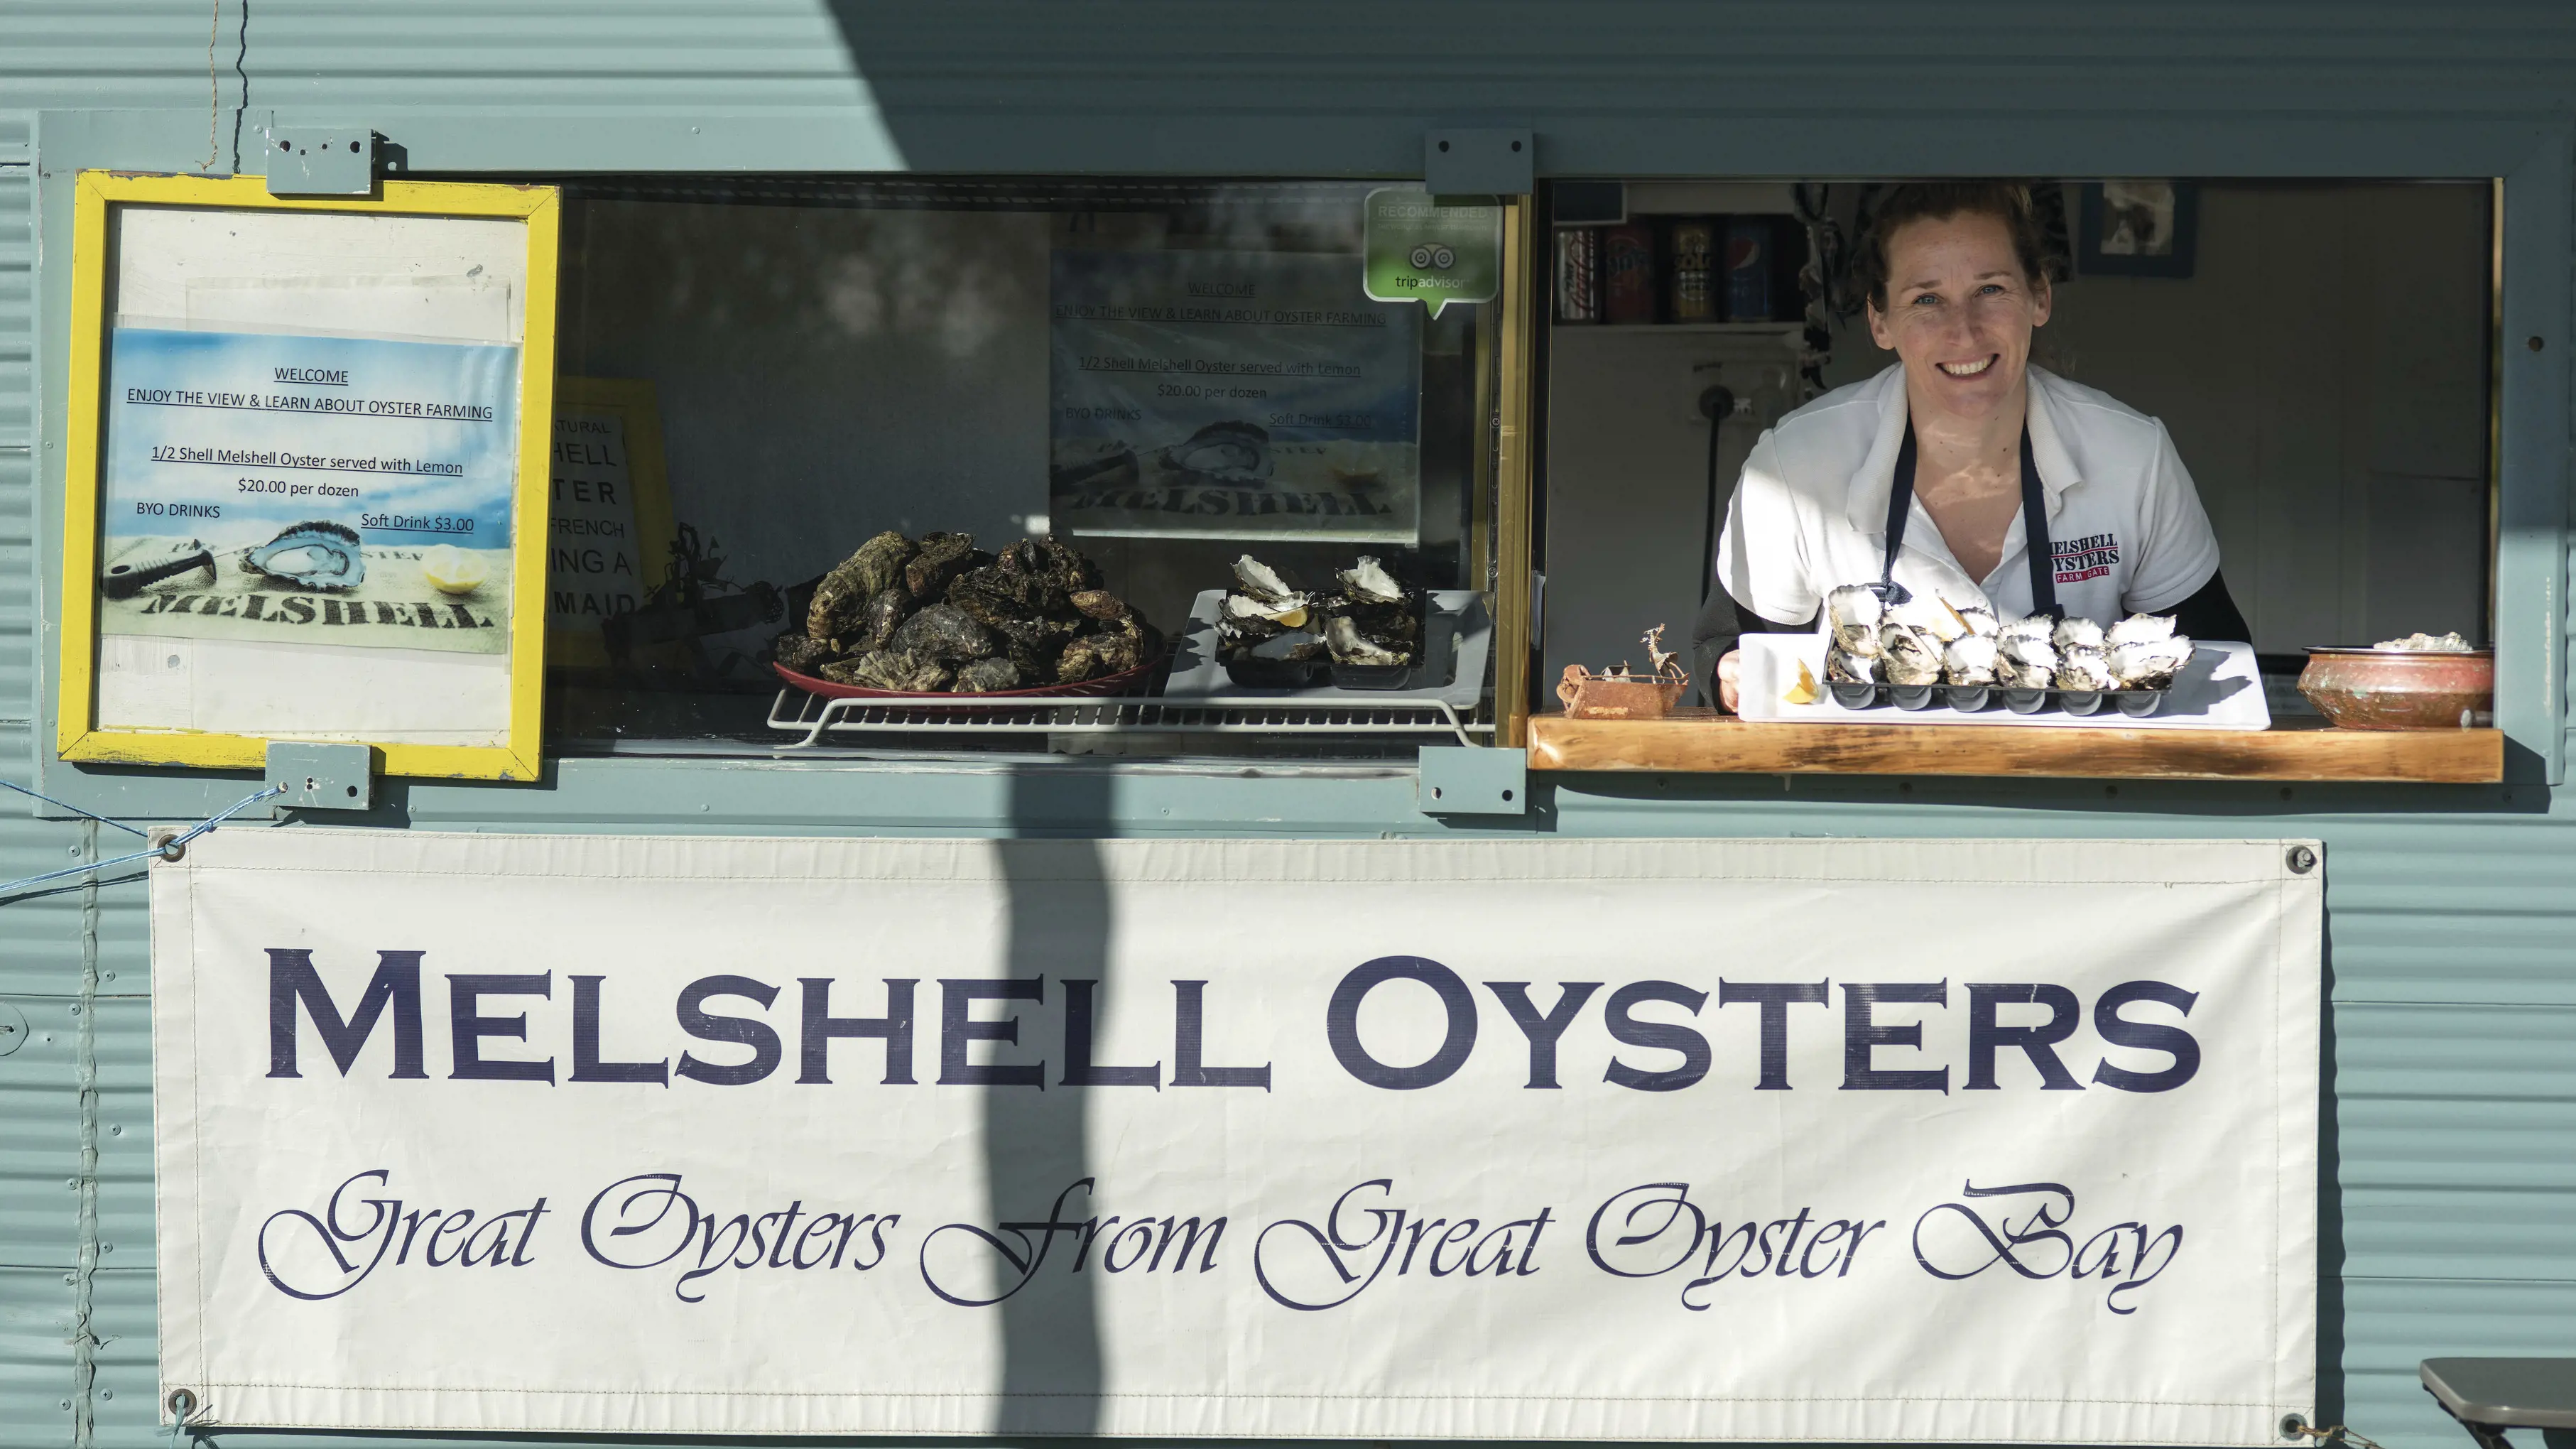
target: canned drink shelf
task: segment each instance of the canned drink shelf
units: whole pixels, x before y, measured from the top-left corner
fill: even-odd
[[[773,729],[796,737],[785,748],[812,748],[836,736],[894,733],[970,737],[1018,734],[1085,735],[1144,733],[1175,735],[1448,735],[1467,745],[1492,736],[1494,724],[1439,698],[1367,701],[1211,696],[1184,700],[1120,697],[999,703],[970,696],[911,700],[826,699],[796,690],[781,690],[774,700],[767,723]]]

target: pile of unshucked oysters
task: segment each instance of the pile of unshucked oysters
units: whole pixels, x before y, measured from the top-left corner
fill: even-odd
[[[1252,659],[1290,663],[1333,663],[1357,666],[1404,666],[1412,663],[1421,649],[1420,595],[1397,580],[1375,557],[1360,555],[1353,566],[1336,572],[1334,590],[1311,593],[1298,588],[1280,572],[1246,554],[1232,565],[1237,586],[1221,600],[1217,630],[1222,660]]]
[[[1159,656],[1162,639],[1125,601],[1103,589],[1099,571],[1086,556],[1051,538],[1016,541],[993,553],[977,548],[968,534],[933,532],[914,540],[891,530],[870,539],[818,582],[802,630],[791,628],[772,647],[780,666],[842,684],[889,691],[979,693],[1071,685],[1136,669]]]
[[[2036,616],[2003,621],[1984,605],[1953,606],[1938,597],[1923,595],[1889,606],[1867,585],[1832,589],[1825,602],[1833,638],[1826,657],[1826,681],[1838,684],[1989,686],[2007,689],[2094,692],[2163,690],[2192,657],[2194,641],[2176,632],[2173,618],[2135,613],[2106,629],[2089,618]]]

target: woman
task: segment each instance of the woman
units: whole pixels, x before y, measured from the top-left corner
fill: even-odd
[[[2162,424],[2102,394],[2027,365],[2033,331],[2049,319],[2052,299],[2027,188],[2003,183],[1950,182],[1898,185],[1882,199],[1856,257],[1872,339],[1899,362],[1787,415],[1755,445],[1741,476],[1718,548],[1711,604],[1694,639],[1703,665],[1714,656],[1723,708],[1737,709],[1737,637],[1744,631],[1796,632],[1818,627],[1821,601],[1832,587],[1886,581],[1957,604],[1984,603],[2007,617],[2054,608],[2108,624],[2131,612],[2174,613],[2185,635],[2243,641],[2250,634],[2219,577],[2219,549],[2195,490]]]

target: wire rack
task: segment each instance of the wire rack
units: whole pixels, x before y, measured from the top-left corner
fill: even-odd
[[[776,695],[767,722],[771,729],[797,736],[783,748],[813,748],[836,736],[890,733],[932,733],[967,737],[1017,734],[1348,735],[1425,734],[1454,736],[1463,745],[1492,734],[1494,725],[1465,715],[1444,700],[1413,698],[1380,702],[1266,697],[1204,697],[1179,700],[1122,697],[1057,699],[1004,703],[970,697],[907,700],[827,699],[790,689]]]

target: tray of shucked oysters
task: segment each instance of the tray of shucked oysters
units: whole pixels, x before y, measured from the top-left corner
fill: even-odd
[[[1327,570],[1318,588],[1248,554],[1233,562],[1231,587],[1200,593],[1164,691],[1167,698],[1236,696],[1437,700],[1469,708],[1481,698],[1491,643],[1491,621],[1481,595],[1467,590],[1424,589],[1406,581],[1376,556],[1360,555],[1348,565]]]
[[[1869,585],[1832,589],[1824,603],[1832,634],[1825,658],[1823,687],[1842,707],[1856,709],[1885,704],[1912,711],[1943,707],[1973,713],[1998,704],[2016,713],[2033,714],[2053,707],[2071,715],[2089,715],[2111,707],[2130,717],[2151,717],[2164,706],[2176,676],[2193,659],[2194,641],[2176,632],[2173,618],[2136,613],[2106,628],[2088,618],[2041,615],[2005,620],[1983,605],[1954,606],[1934,595],[1918,595],[1890,605]]]

